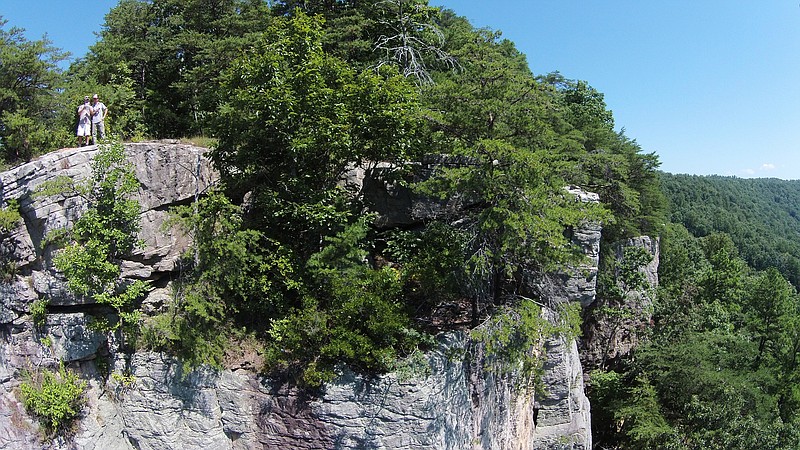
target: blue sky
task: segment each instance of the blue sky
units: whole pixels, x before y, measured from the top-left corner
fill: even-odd
[[[649,152],[657,152],[666,172],[800,179],[800,5],[797,0],[674,0],[670,1],[624,0],[431,0],[432,5],[445,6],[468,18],[474,26],[499,30],[525,54],[533,72],[539,74],[558,71],[568,78],[584,80],[603,93],[619,127]],[[55,45],[82,57],[94,41],[106,14],[118,0],[92,0],[80,3],[60,0],[0,0],[0,13],[11,25],[26,28],[29,39],[38,39],[46,32]]]

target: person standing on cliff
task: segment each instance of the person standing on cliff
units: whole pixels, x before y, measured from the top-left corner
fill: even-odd
[[[91,131],[93,143],[97,144],[97,139],[105,139],[105,128],[104,121],[108,113],[108,108],[100,100],[98,94],[94,94],[92,98],[92,118]]]
[[[76,135],[78,139],[78,147],[89,145],[89,141],[91,136],[91,119],[93,110],[89,102],[89,96],[84,96],[84,102],[77,109],[78,123]]]

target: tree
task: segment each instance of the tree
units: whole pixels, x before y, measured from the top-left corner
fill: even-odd
[[[260,223],[271,236],[297,248],[308,245],[298,256],[305,257],[319,250],[320,236],[328,235],[339,227],[348,203],[337,184],[348,167],[370,161],[404,161],[412,151],[415,138],[415,93],[411,84],[394,70],[387,68],[378,73],[371,71],[356,72],[344,62],[325,53],[321,45],[322,23],[319,17],[313,18],[300,13],[292,17],[276,19],[271,26],[254,44],[253,49],[237,60],[223,76],[224,101],[218,113],[215,128],[220,143],[211,155],[229,186],[240,195],[249,191],[252,207],[251,219]]]
[[[55,105],[62,79],[62,74],[57,64],[67,58],[67,54],[51,46],[51,42],[45,36],[40,40],[30,41],[25,38],[23,29],[15,27],[5,30],[7,22],[0,15],[0,163],[26,161],[36,154],[45,152],[71,140],[65,130],[60,133],[48,128],[53,122]]]
[[[200,201],[196,208],[182,208],[178,213],[184,229],[194,235],[195,255],[183,280],[175,308],[168,323],[160,319],[145,333],[155,345],[176,350],[192,364],[220,365],[228,336],[250,329],[267,342],[267,368],[292,376],[300,385],[316,387],[333,376],[333,366],[341,361],[365,371],[386,370],[398,355],[411,350],[421,335],[412,330],[408,315],[400,299],[401,279],[395,269],[372,267],[364,257],[371,241],[366,217],[357,217],[358,203],[337,186],[343,174],[353,164],[407,159],[414,137],[416,106],[415,86],[393,68],[359,73],[322,49],[322,19],[301,13],[276,19],[222,75],[222,102],[215,122],[219,143],[211,156],[224,177],[224,193],[217,192]]]
[[[565,228],[576,227],[587,221],[605,219],[604,215],[593,205],[579,202],[563,188],[568,184],[560,175],[568,171],[561,163],[562,142],[547,122],[551,100],[529,71],[525,59],[509,41],[499,39],[499,34],[485,30],[473,31],[456,21],[444,28],[450,32],[449,41],[462,46],[452,51],[464,70],[437,74],[436,84],[423,91],[429,108],[425,115],[431,130],[433,150],[447,155],[455,163],[433,166],[434,174],[418,188],[424,193],[458,203],[458,214],[469,214],[470,243],[468,261],[469,279],[474,280],[473,320],[489,304],[499,305],[515,294],[507,288],[517,285],[511,279],[520,275],[522,266],[530,266],[547,270],[577,257],[564,233]]]
[[[188,1],[168,0],[123,0],[108,14],[98,43],[91,48],[86,60],[91,71],[81,75],[102,86],[123,86],[134,91],[135,97],[126,101],[114,113],[133,116],[132,111],[138,110],[140,123],[150,133],[159,137],[178,137],[206,132],[208,115],[214,111],[217,101],[217,76],[251,41],[253,36],[263,31],[270,20],[266,2],[255,0]]]
[[[795,312],[791,302],[795,300],[792,287],[775,268],[771,268],[758,276],[749,292],[749,298],[747,302],[748,326],[753,331],[758,343],[758,354],[753,365],[758,367],[761,363],[768,345],[774,347],[780,344],[782,331],[788,316]],[[777,356],[778,350],[774,349],[770,354]]]
[[[604,227],[603,240],[609,244],[644,233],[656,235],[665,221],[666,202],[660,187],[659,176],[657,172],[660,163],[655,153],[642,153],[642,149],[635,140],[628,138],[623,131],[615,132],[612,112],[608,110],[603,95],[584,81],[567,80],[557,72],[539,78],[542,82],[555,89],[554,99],[564,113],[553,117],[553,126],[565,137],[572,152],[563,156],[574,162],[581,170],[575,170],[566,177],[571,182],[584,186],[600,195],[600,199],[614,214],[616,221]]]
[[[738,250],[728,235],[723,233],[717,233],[705,237],[701,242],[707,260],[710,264],[699,283],[703,290],[702,294],[706,302],[718,300],[728,303],[736,304],[740,302],[742,298],[747,264],[738,257]]]

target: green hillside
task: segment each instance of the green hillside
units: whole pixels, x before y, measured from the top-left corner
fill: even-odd
[[[736,245],[741,256],[748,264],[757,269],[776,268],[796,286],[800,286],[800,184],[798,180],[788,181],[776,179],[746,179],[731,177],[662,174],[662,188],[670,204],[670,221],[682,224],[694,235],[700,237],[716,232],[726,232]]]

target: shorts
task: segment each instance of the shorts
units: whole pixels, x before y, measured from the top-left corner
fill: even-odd
[[[78,137],[89,136],[91,135],[91,129],[90,122],[87,121],[86,123],[79,123],[77,128],[77,132],[76,133]]]

